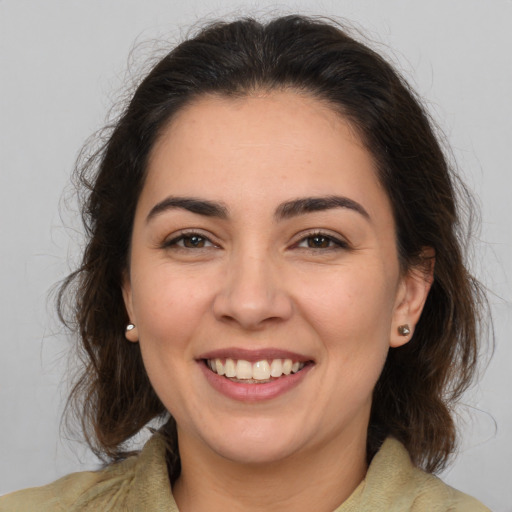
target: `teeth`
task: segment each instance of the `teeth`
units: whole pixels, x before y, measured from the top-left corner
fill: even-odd
[[[237,377],[236,376],[236,367],[234,361],[231,359],[226,359],[225,366],[225,376],[231,378]]]
[[[238,360],[236,366],[236,378],[239,379],[251,379],[252,377],[252,366],[250,362],[243,360]]]
[[[283,372],[285,375],[289,375],[291,373],[293,364],[291,360],[289,359],[285,359],[283,363]]]
[[[270,378],[271,374],[270,367],[269,363],[265,360],[254,363],[256,364],[252,365],[252,378],[256,380],[266,380]]]
[[[277,359],[273,360],[270,366],[270,376],[275,378],[280,377],[283,373],[283,365],[281,360],[280,359]]]
[[[225,374],[225,367],[221,360],[219,359],[215,359],[215,362],[216,370],[212,368],[218,374],[222,376]]]
[[[305,363],[294,362],[290,359],[275,359],[271,361],[263,360],[254,363],[244,360],[236,360],[228,358],[224,361],[218,358],[213,360],[207,360],[207,365],[211,370],[219,375],[240,380],[251,380],[265,381],[271,378],[278,378],[284,375],[289,375],[292,373],[296,373],[304,367]]]

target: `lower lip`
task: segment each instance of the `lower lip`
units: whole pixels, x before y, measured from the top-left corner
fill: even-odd
[[[206,378],[213,388],[222,394],[228,397],[239,401],[250,402],[264,401],[273,399],[287,392],[298,385],[306,376],[314,365],[310,364],[306,365],[303,369],[296,373],[281,377],[270,382],[246,384],[232,381],[228,378],[219,375],[210,370],[206,365],[204,361],[199,361],[199,365]]]

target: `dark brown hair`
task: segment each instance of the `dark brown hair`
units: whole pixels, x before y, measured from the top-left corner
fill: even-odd
[[[142,81],[100,150],[76,167],[82,190],[83,214],[87,243],[80,268],[67,278],[59,292],[59,309],[62,319],[77,332],[85,364],[70,401],[80,418],[87,440],[95,452],[111,461],[125,456],[125,442],[151,420],[168,414],[148,381],[138,345],[125,341],[124,330],[128,320],[121,292],[122,277],[129,264],[128,255],[135,208],[144,182],[148,157],[160,132],[175,114],[196,98],[206,94],[243,97],[254,92],[290,89],[324,100],[353,125],[377,163],[378,176],[392,203],[401,268],[424,264],[424,247],[434,248],[436,256],[434,281],[422,315],[411,341],[402,347],[391,349],[375,390],[368,435],[368,458],[372,457],[388,434],[404,443],[415,463],[429,471],[441,469],[454,449],[456,435],[450,408],[472,380],[477,359],[478,315],[484,298],[479,286],[464,267],[462,248],[464,242],[455,190],[463,190],[447,162],[427,114],[405,81],[380,55],[355,40],[333,22],[290,15],[263,24],[251,19],[212,24],[165,55]],[[166,427],[174,456],[174,478],[179,470],[174,420],[170,418]]]

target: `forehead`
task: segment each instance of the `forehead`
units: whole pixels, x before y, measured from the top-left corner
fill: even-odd
[[[222,200],[234,198],[280,202],[294,196],[299,197],[307,195],[352,194],[354,200],[378,199],[379,207],[388,202],[377,178],[374,160],[351,125],[327,103],[307,95],[287,91],[254,95],[241,98],[229,98],[217,96],[203,96],[179,112],[162,132],[150,155],[147,179],[143,195],[152,195],[154,201],[163,194],[176,194],[193,196],[207,194],[211,199]]]

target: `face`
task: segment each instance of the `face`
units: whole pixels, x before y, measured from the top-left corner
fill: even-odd
[[[236,99],[205,97],[192,104],[175,117],[153,149],[144,186],[135,214],[129,271],[123,289],[129,317],[136,326],[126,337],[140,345],[144,363],[155,391],[177,422],[181,442],[191,441],[206,451],[240,463],[267,463],[327,446],[365,442],[373,389],[383,367],[389,347],[407,342],[410,337],[398,335],[397,326],[417,321],[429,286],[417,273],[401,274],[397,256],[394,223],[388,198],[378,181],[373,160],[350,125],[319,100],[288,91]]]

